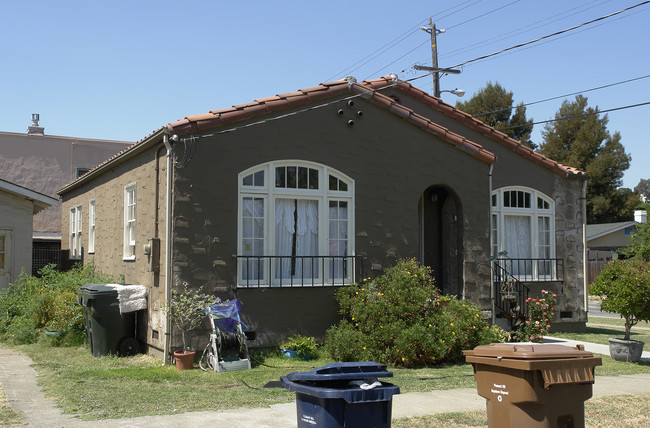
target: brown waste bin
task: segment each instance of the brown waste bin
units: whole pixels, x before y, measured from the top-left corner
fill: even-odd
[[[471,350],[463,351],[467,362],[473,365],[478,394],[487,400],[488,427],[493,428],[500,427],[522,427],[575,428],[584,427],[584,402],[591,398],[595,366],[602,365],[602,359],[584,350],[583,344],[572,348],[567,346],[548,344],[491,344],[479,346]]]

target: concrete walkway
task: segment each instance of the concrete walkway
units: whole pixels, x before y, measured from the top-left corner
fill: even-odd
[[[32,362],[28,357],[0,347],[0,381],[11,406],[24,415],[24,419],[29,427],[93,428],[114,427],[172,427],[199,426],[204,423],[214,427],[242,428],[255,427],[265,428],[297,426],[296,406],[294,402],[273,405],[263,408],[245,408],[214,412],[194,412],[176,415],[150,416],[126,419],[116,419],[97,421],[83,421],[73,416],[62,414],[51,399],[47,399],[36,383],[37,372],[31,367]],[[472,388],[401,394],[394,396],[392,407],[393,419],[439,413],[486,409],[485,400]],[[641,394],[650,392],[650,375],[642,374],[612,377],[600,376],[596,378],[593,391],[595,396],[630,394]],[[595,353],[609,354],[607,346],[554,338],[549,338],[544,342],[574,346],[578,343],[584,344],[586,350]],[[643,358],[650,361],[650,353],[644,351]]]

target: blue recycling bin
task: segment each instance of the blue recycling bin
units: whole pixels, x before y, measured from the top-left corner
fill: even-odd
[[[400,394],[399,386],[376,380],[385,377],[392,377],[393,373],[386,370],[386,366],[375,362],[349,362],[347,363],[333,363],[305,372],[297,372],[281,377],[282,384],[285,388],[296,392],[297,422],[298,428],[328,427],[387,428],[391,427],[392,401],[393,395]]]

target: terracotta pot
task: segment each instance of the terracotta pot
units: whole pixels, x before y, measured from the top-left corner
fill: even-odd
[[[180,370],[188,370],[193,368],[194,363],[195,351],[191,350],[192,351],[174,351],[173,356],[174,354],[176,368]]]

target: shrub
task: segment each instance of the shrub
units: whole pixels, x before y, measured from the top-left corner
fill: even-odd
[[[81,306],[77,304],[77,291],[83,284],[115,282],[108,276],[95,271],[94,265],[90,263],[84,266],[78,265],[66,272],[59,272],[55,270],[54,265],[48,265],[39,272],[41,277],[30,276],[23,272],[17,281],[13,283],[6,289],[0,292],[0,338],[19,344],[32,343],[37,340],[39,333],[52,330],[64,332],[67,337],[61,342],[75,344],[81,342],[85,339],[83,310]]]
[[[601,309],[605,311],[620,314],[625,321],[625,333],[624,340],[630,340],[630,329],[640,321],[650,321],[650,262],[641,260],[616,260],[605,266],[596,280],[590,287],[590,293],[602,297]]]
[[[489,328],[477,307],[466,301],[446,296],[441,296],[429,269],[421,266],[413,259],[397,261],[396,266],[386,269],[384,274],[374,279],[339,289],[336,295],[344,320],[329,329],[326,335],[325,348],[333,358],[344,361],[359,360],[373,360],[388,364],[410,366],[459,360],[462,349],[470,349],[481,343],[489,343],[497,338],[496,331]]]
[[[204,293],[202,287],[195,290],[191,288],[187,282],[176,278],[176,283],[181,282],[172,292],[172,298],[166,310],[170,315],[173,322],[176,327],[181,330],[181,334],[183,345],[183,351],[189,350],[189,332],[203,325],[206,317],[205,309],[214,304],[222,303],[221,299]]]
[[[526,300],[528,315],[524,323],[515,333],[515,339],[521,341],[528,341],[540,343],[543,341],[543,336],[547,335],[551,327],[551,320],[555,313],[555,308],[557,304],[557,295],[546,290],[542,290],[540,299],[530,298]]]
[[[288,338],[285,342],[281,344],[281,349],[290,349],[296,351],[299,357],[306,359],[313,357],[312,353],[316,353],[317,347],[313,337],[304,336],[299,334],[294,334]]]

